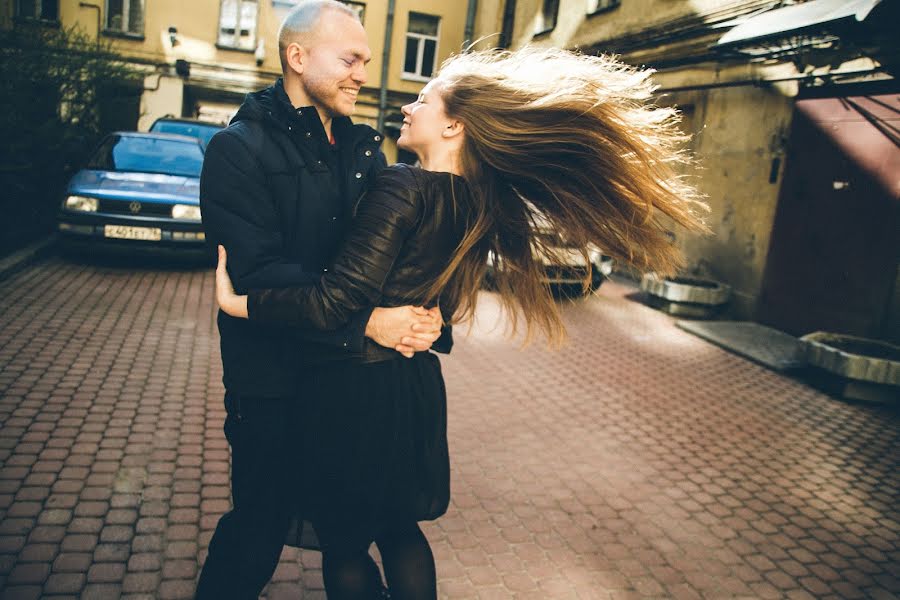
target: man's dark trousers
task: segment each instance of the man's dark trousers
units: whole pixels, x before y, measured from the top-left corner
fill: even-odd
[[[220,519],[209,546],[209,553],[203,568],[196,592],[196,600],[256,600],[276,569],[291,521],[292,504],[297,498],[297,483],[300,479],[296,440],[298,399],[251,398],[228,393],[225,398],[227,415],[224,430],[232,452],[232,472],[231,481],[233,509]]]

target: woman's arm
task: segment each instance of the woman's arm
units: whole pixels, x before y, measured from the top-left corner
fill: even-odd
[[[333,264],[314,285],[299,287],[253,290],[246,296],[237,296],[224,290],[219,303],[225,302],[224,311],[235,316],[247,316],[257,322],[273,323],[326,330],[340,327],[360,308],[379,303],[382,289],[407,237],[417,224],[421,207],[421,194],[411,171],[403,166],[382,171],[369,191],[361,201],[350,230]]]

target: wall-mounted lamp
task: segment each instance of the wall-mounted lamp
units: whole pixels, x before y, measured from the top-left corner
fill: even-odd
[[[175,63],[175,68],[176,74],[182,77],[186,78],[190,78],[190,63],[183,59],[177,59]]]
[[[178,32],[176,27],[170,26],[168,29],[168,33],[170,42],[173,47],[179,43],[178,36]]]

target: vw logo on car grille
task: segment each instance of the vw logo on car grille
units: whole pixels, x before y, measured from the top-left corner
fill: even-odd
[[[140,212],[142,207],[140,202],[134,201],[133,201],[129,203],[129,209],[131,213],[136,214]]]

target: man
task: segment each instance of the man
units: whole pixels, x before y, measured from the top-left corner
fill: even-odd
[[[386,162],[379,148],[382,135],[367,126],[352,124],[349,118],[366,77],[365,66],[372,55],[362,25],[353,11],[335,0],[308,0],[295,7],[282,24],[278,39],[284,77],[268,89],[249,95],[229,127],[216,135],[208,144],[201,181],[201,202],[204,225],[211,242],[227,247],[230,273],[238,293],[254,287],[280,287],[314,282],[326,270],[347,229],[357,199]],[[344,329],[319,333],[263,326],[219,313],[227,415],[225,432],[231,446],[233,509],[219,520],[198,584],[197,599],[257,598],[275,570],[295,510],[301,457],[296,456],[297,407],[303,399],[304,377],[322,361],[361,351],[367,339],[410,355],[428,349],[440,334],[440,315],[420,308],[403,307],[390,309],[375,308],[360,314]]]

